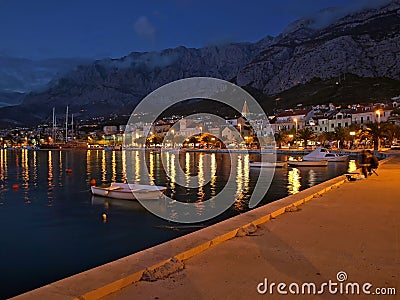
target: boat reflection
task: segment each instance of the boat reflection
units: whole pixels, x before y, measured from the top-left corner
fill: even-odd
[[[145,212],[146,210],[139,202],[135,201],[130,201],[114,199],[95,196],[92,196],[91,201],[91,205],[96,205],[103,206],[105,210],[108,210],[112,208],[120,208],[128,210],[140,211]]]

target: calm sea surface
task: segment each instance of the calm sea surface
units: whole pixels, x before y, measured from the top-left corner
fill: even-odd
[[[91,179],[95,179],[98,184],[124,181],[127,165],[127,153],[106,151],[50,151],[0,150],[0,298],[10,297],[164,242],[248,210],[248,202],[258,176],[259,170],[249,167],[249,161],[258,159],[257,155],[236,154],[237,164],[236,177],[237,199],[230,209],[214,219],[189,228],[158,218],[143,208],[138,202],[106,199],[92,196],[89,191]],[[167,195],[176,199],[188,199],[192,201],[205,201],[220,191],[224,186],[230,174],[229,154],[211,154],[207,158],[211,165],[207,165],[202,161],[207,157],[202,153],[181,153],[181,155],[150,152],[146,156],[146,161],[150,174],[158,185],[168,186]],[[290,168],[276,169],[271,187],[260,205],[270,202],[335,177],[355,167],[355,161],[351,159],[349,163],[330,163],[328,167],[310,168]],[[176,184],[173,178],[169,178],[162,166],[161,155],[168,155],[168,159],[178,159],[189,179],[192,175],[201,175],[201,168],[214,167],[215,174],[209,183],[203,187],[196,189],[185,188]],[[135,168],[136,180],[140,181],[140,164]],[[102,213],[108,214],[107,222],[103,222]],[[281,155],[277,159],[286,160],[287,156]],[[68,168],[72,169],[72,175],[65,172]],[[19,184],[19,189],[12,189],[15,184]]]

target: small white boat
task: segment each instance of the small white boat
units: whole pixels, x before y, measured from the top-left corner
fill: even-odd
[[[287,162],[282,161],[278,161],[276,162],[250,162],[250,167],[261,168],[261,167],[266,168],[282,168],[286,166],[287,164]]]
[[[117,199],[132,200],[136,200],[136,195],[140,200],[145,199],[158,199],[165,192],[167,188],[162,186],[143,185],[137,184],[115,183],[111,183],[110,187],[100,187],[92,186],[91,191],[93,195]]]
[[[296,160],[287,161],[289,166],[304,167],[323,167],[328,165],[328,160],[312,161]]]
[[[348,160],[349,156],[347,155],[340,155],[335,153],[331,153],[330,151],[325,148],[316,148],[316,149],[303,157],[303,161],[313,161],[328,160],[328,162],[344,162]]]

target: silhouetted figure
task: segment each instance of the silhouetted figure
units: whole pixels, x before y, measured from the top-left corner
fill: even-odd
[[[367,150],[369,156],[369,160],[368,173],[371,177],[373,170],[375,174],[378,175],[374,170],[378,168],[379,164],[379,161],[377,157],[369,150]]]
[[[372,153],[368,150],[363,150],[362,155],[361,161],[362,173],[366,179],[368,177],[368,173],[372,172],[371,171],[371,165],[370,160],[371,162]]]

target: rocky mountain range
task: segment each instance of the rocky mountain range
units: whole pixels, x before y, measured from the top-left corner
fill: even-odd
[[[307,82],[314,78],[327,78],[338,77],[343,73],[350,73],[363,77],[385,77],[400,80],[400,1],[391,1],[390,3],[378,8],[365,10],[345,16],[337,21],[321,29],[314,26],[313,19],[305,19],[297,21],[289,26],[290,30],[285,32],[279,36],[264,50],[255,57],[253,61],[240,70],[237,77],[237,84],[241,86],[250,86],[267,94],[274,94],[288,89],[301,83]]]
[[[20,105],[0,109],[0,124],[4,126],[38,122],[49,116],[53,107],[64,110],[68,104],[71,111],[82,118],[113,113],[129,114],[137,103],[146,95],[160,86],[178,79],[196,76],[209,76],[232,81],[258,95],[264,95],[261,101],[287,90],[311,81],[316,78],[325,79],[339,77],[343,74],[349,73],[362,78],[387,78],[400,81],[400,0],[394,0],[374,8],[370,7],[346,14],[340,13],[335,9],[324,10],[318,15],[299,20],[291,24],[278,37],[267,37],[256,43],[236,43],[219,46],[211,46],[199,49],[180,47],[159,52],[133,53],[119,59],[106,59],[87,64],[83,64],[60,78],[53,79],[45,90],[28,94]],[[320,16],[336,16],[327,19]]]
[[[91,60],[82,58],[62,58],[39,60],[35,60],[24,58],[14,57],[0,53],[0,107],[18,104],[23,100],[23,94],[35,91],[45,90],[49,82],[63,76],[74,69],[78,64],[91,63]]]

